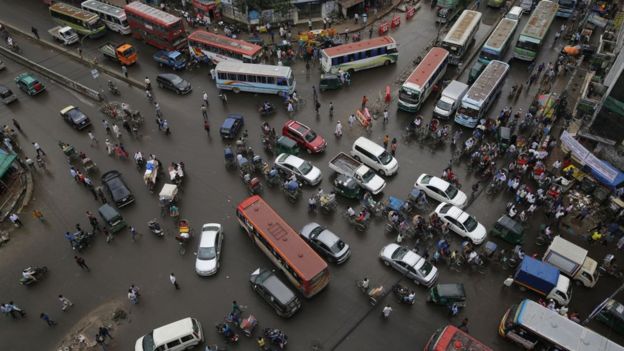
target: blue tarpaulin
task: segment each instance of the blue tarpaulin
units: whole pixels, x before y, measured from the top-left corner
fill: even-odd
[[[621,186],[624,181],[624,173],[619,170],[615,167],[609,163],[603,160],[603,166],[612,170],[612,171],[617,173],[617,175],[612,181],[606,178],[600,173],[595,169],[588,165],[591,173],[594,178],[606,186],[612,189],[615,189]]]

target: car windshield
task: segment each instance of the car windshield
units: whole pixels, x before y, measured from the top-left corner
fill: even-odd
[[[423,260],[423,262],[422,266],[418,268],[418,271],[423,275],[421,276],[425,277],[432,271],[433,267],[433,266],[430,262]]]
[[[379,157],[380,162],[384,165],[385,165],[389,164],[392,160],[393,158],[389,152],[384,151]]]
[[[198,250],[197,254],[197,258],[203,260],[211,260],[215,258],[216,256],[216,251],[214,247],[203,247]]]
[[[373,170],[368,170],[362,177],[363,181],[366,182],[370,181],[375,175],[375,172],[371,171]]]
[[[305,136],[305,140],[308,142],[311,142],[316,139],[317,135],[315,132],[310,130]]]
[[[344,249],[345,245],[345,243],[341,240],[337,240],[333,246],[331,247],[331,251],[334,253],[338,253]]]
[[[446,193],[449,199],[453,199],[458,194],[458,190],[454,185],[450,184],[446,190]]]
[[[429,184],[429,183],[433,177],[429,175],[424,176],[421,180],[421,183],[424,185]]]
[[[177,85],[181,84],[183,81],[184,80],[180,77],[178,76],[175,76],[171,77],[171,80],[172,84]]]
[[[439,100],[436,106],[440,109],[446,111],[450,111],[452,107],[452,105],[443,100]]]
[[[313,166],[308,162],[303,162],[298,168],[301,173],[301,174],[305,175],[309,173],[313,168]]]
[[[409,251],[409,250],[404,247],[400,247],[392,254],[391,258],[394,260],[399,260],[403,258]]]
[[[325,228],[322,226],[317,226],[317,227],[313,229],[310,233],[310,237],[313,238],[317,237]]]
[[[80,120],[84,118],[84,114],[80,111],[76,109],[72,109],[74,110],[69,111],[68,114],[71,119],[75,121],[76,121]]]
[[[471,216],[469,216],[463,224],[467,231],[472,232],[478,226],[478,222]]]
[[[150,332],[150,333],[144,336],[142,342],[142,349],[145,351],[150,350],[148,351],[154,350],[154,347],[153,332]]]

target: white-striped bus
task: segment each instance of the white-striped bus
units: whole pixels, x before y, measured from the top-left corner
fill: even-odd
[[[196,30],[188,36],[188,44],[191,55],[200,61],[205,62],[210,62],[217,64],[222,61],[232,61],[250,63],[256,63],[260,62],[262,51],[262,47],[242,40],[233,39],[226,36],[221,35],[202,30]]]
[[[224,90],[229,90],[236,93],[241,92],[248,92],[285,95],[283,94],[291,94],[295,91],[296,84],[291,67],[285,66],[278,66],[258,64],[253,64],[231,61],[222,61],[215,66],[215,79],[217,88]]]
[[[546,38],[550,27],[555,17],[559,7],[557,3],[545,0],[541,0],[538,4],[529,18],[518,39],[514,49],[514,57],[526,61],[534,61],[540,49]]]
[[[497,26],[481,49],[478,60],[486,64],[492,60],[499,60],[504,61],[505,57],[504,57],[513,39],[514,34],[519,21],[506,18],[503,18]]]
[[[88,0],[81,3],[82,10],[97,14],[110,30],[126,35],[131,33],[130,27],[126,17],[125,11],[121,8],[95,0]]]
[[[375,38],[341,45],[321,50],[321,67],[324,72],[334,72],[342,71],[351,73],[362,70],[395,63],[398,59],[397,43],[391,36],[383,36]]]

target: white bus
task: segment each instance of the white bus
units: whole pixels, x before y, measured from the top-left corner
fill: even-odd
[[[126,35],[131,33],[131,31],[126,16],[125,12],[122,8],[111,5],[95,0],[88,0],[81,3],[82,10],[97,14],[110,30]]]
[[[493,102],[499,96],[507,74],[509,69],[509,65],[503,61],[492,60],[473,84],[462,99],[460,107],[455,118],[455,122],[466,127],[475,128],[480,119],[485,118],[485,115]]]
[[[515,342],[523,348],[529,350],[593,351],[623,351],[624,347],[573,321],[564,316],[533,301],[526,299],[516,305],[513,305],[505,314],[499,323],[499,334],[505,338]]]
[[[291,94],[295,91],[296,84],[291,67],[285,66],[278,66],[258,64],[253,64],[231,61],[220,61],[215,68],[216,77],[215,77],[217,89],[228,90],[237,93],[243,91],[248,92],[272,94]]]
[[[460,16],[455,22],[443,40],[441,44],[442,47],[450,52],[450,57],[449,64],[458,65],[470,46],[473,45],[475,33],[478,31],[482,15],[480,12],[469,10],[464,10]]]
[[[405,111],[412,112],[418,111],[431,92],[434,86],[445,74],[448,64],[449,51],[438,47],[433,47],[418,65],[402,85],[399,91],[398,108]]]
[[[389,35],[375,38],[341,45],[321,50],[321,64],[323,72],[336,72],[340,70],[351,73],[366,69],[394,63],[398,60],[397,42]]]

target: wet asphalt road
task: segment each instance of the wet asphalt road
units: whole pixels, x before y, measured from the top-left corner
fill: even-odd
[[[468,306],[459,316],[451,319],[443,307],[426,305],[424,288],[415,286],[418,301],[412,306],[399,305],[391,294],[373,308],[353,285],[355,280],[367,276],[375,283],[389,287],[401,277],[381,264],[377,257],[380,248],[395,238],[385,234],[383,221],[375,222],[364,234],[353,230],[338,212],[331,216],[308,214],[305,200],[317,189],[305,188],[304,197],[292,206],[278,189],[266,189],[263,196],[296,230],[312,220],[326,225],[351,245],[354,255],[342,266],[330,265],[331,283],[324,292],[304,303],[302,311],[289,320],[280,319],[248,286],[248,276],[257,266],[271,267],[269,260],[250,244],[235,222],[234,208],[247,194],[237,174],[223,169],[223,143],[216,131],[227,113],[243,113],[253,149],[270,160],[261,150],[257,105],[266,99],[278,103],[274,97],[229,94],[229,103],[222,106],[206,69],[182,74],[193,83],[193,92],[184,98],[157,89],[155,95],[174,134],[164,137],[152,121],[154,113],[141,92],[120,84],[123,100],[142,111],[147,120],[140,142],[125,135],[122,140],[131,153],[137,150],[157,155],[164,163],[184,161],[188,172],[180,202],[182,217],[190,220],[197,234],[204,222],[220,222],[226,230],[221,269],[215,277],[201,278],[194,273],[192,251],[181,257],[172,236],[159,240],[147,232],[146,221],[159,215],[157,196],[148,192],[132,162],[108,157],[103,148],[104,133],[96,104],[49,81],[47,93],[33,98],[20,94],[19,103],[0,107],[2,124],[16,117],[26,133],[19,138],[28,154],[34,154],[29,142],[38,141],[49,155],[49,173],[36,173],[34,199],[22,215],[26,227],[15,232],[0,261],[0,301],[12,299],[31,314],[26,321],[3,320],[0,335],[5,350],[53,349],[62,336],[100,305],[119,299],[130,308],[129,322],[114,332],[113,350],[130,350],[135,339],[157,326],[191,315],[201,321],[208,342],[222,342],[213,327],[229,310],[232,299],[236,299],[258,318],[261,327],[277,327],[287,331],[290,350],[308,350],[316,343],[326,350],[408,350],[421,349],[435,329],[468,316],[470,333],[498,351],[515,348],[497,336],[497,325],[506,308],[529,294],[501,287],[508,273],[494,266],[485,274],[467,271],[457,273],[441,265],[440,282],[464,282],[468,296]],[[321,115],[315,118],[312,108],[312,85],[319,83],[315,66],[308,77],[302,64],[294,66],[299,95],[308,101],[304,110],[294,116],[327,138],[329,146],[323,155],[303,156],[322,169],[325,178],[320,186],[330,191],[331,172],[326,163],[338,152],[348,150],[354,140],[365,132],[358,126],[347,128],[347,116],[358,107],[362,94],[374,99],[387,84],[398,90],[397,82],[411,71],[413,61],[436,36],[433,15],[426,2],[411,22],[404,23],[393,35],[400,44],[399,64],[354,74],[352,87],[320,95]],[[96,211],[98,206],[89,192],[71,179],[65,159],[56,145],[58,140],[69,142],[92,157],[102,171],[119,169],[138,200],[120,213],[144,235],[134,244],[125,230],[108,246],[101,237],[82,254],[93,271],[84,273],[73,262],[74,253],[61,235],[78,223],[87,226],[84,210]],[[449,146],[436,150],[414,144],[400,144],[397,155],[401,167],[398,175],[390,178],[384,194],[405,197],[420,173],[440,174],[450,159]],[[103,88],[106,77],[93,82],[88,69],[46,49],[24,42],[25,55],[91,86]],[[53,25],[42,4],[3,0],[0,19],[28,30],[31,22],[37,23],[40,33]],[[57,111],[69,104],[77,105],[90,116],[101,145],[91,149],[86,133],[76,132],[61,121]],[[506,193],[493,199],[480,196],[468,209],[489,229],[502,212],[509,197]],[[571,309],[586,313],[614,288],[615,282],[605,277],[594,291],[576,287]],[[396,138],[412,117],[396,110],[396,100],[392,101],[390,124],[375,123],[371,138],[381,143],[384,133]],[[28,289],[18,284],[21,267],[46,264],[50,269],[48,278]],[[149,57],[154,50],[139,44],[140,64],[130,68],[130,74],[140,79],[146,75],[154,77],[158,69]],[[514,62],[503,95],[491,110],[492,116],[508,103],[506,95],[514,81],[526,79],[526,63]],[[202,90],[209,92],[211,103],[209,110],[212,131],[208,137],[202,127],[200,107]],[[484,8],[484,23],[477,34],[477,43],[493,25],[498,12]],[[132,282],[143,289],[140,305],[127,305],[126,290]],[[9,85],[22,68],[8,61],[8,69],[0,74],[0,82]],[[51,330],[35,317],[40,311],[47,311],[60,325]],[[61,313],[56,296],[65,294],[75,303],[71,311]],[[287,118],[281,107],[277,115],[265,119],[278,129]],[[34,222],[28,214],[34,207],[42,210],[47,220],[45,224]],[[474,181],[462,166],[456,170],[466,190]],[[388,303],[395,309],[389,321],[379,318],[381,306]],[[340,140],[333,137],[334,124],[340,118],[346,133]],[[182,288],[178,292],[169,284],[168,274],[174,271]],[[539,60],[555,59],[556,51],[546,46]],[[244,340],[232,349],[254,350],[253,340]],[[533,238],[542,217],[536,217],[527,233]],[[516,106],[526,109],[531,96],[523,94]],[[433,102],[431,98],[420,113],[430,118]],[[336,108],[334,120],[329,119],[327,107],[332,100]],[[172,234],[175,229],[171,219],[160,220]],[[340,201],[340,212],[351,203]],[[593,324],[605,336],[610,331]],[[104,40],[120,39],[110,33]],[[86,42],[93,49],[96,43]]]

